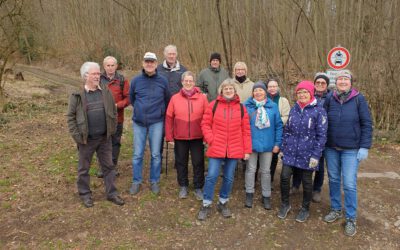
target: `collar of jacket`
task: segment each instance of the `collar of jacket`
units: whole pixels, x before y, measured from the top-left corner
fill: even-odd
[[[146,73],[144,69],[142,69],[142,75],[149,78],[153,78],[153,77],[157,76],[158,72],[157,73],[157,69],[155,69],[155,73],[152,75],[151,76]]]
[[[180,64],[178,60],[176,62],[173,68],[170,68],[166,61],[167,60],[164,60],[162,65],[164,65],[162,66],[166,69],[168,69],[172,72],[175,71],[179,71],[180,69]]]
[[[215,72],[219,72],[221,70],[221,66],[217,68],[212,68],[214,67],[209,66],[210,71]]]
[[[88,93],[89,92],[94,90],[89,90],[86,84],[84,86],[84,90]],[[97,89],[102,90],[102,88],[100,87],[100,83],[99,85],[97,85],[96,91]]]

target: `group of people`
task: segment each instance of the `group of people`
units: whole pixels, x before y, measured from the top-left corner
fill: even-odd
[[[336,89],[328,91],[329,77],[324,73],[317,73],[313,81],[301,81],[295,89],[296,101],[292,108],[288,100],[280,95],[278,79],[253,82],[247,76],[247,65],[243,62],[238,62],[233,66],[233,79],[221,65],[221,54],[211,53],[208,68],[202,70],[197,77],[177,60],[177,47],[169,44],[164,50],[165,60],[159,64],[155,53],[147,52],[143,58],[141,73],[134,77],[129,84],[117,70],[117,60],[113,57],[106,57],[103,62],[104,72],[100,72],[99,63],[85,62],[81,68],[81,75],[84,81],[84,88],[71,95],[67,114],[69,131],[77,144],[79,156],[77,186],[80,197],[85,207],[93,207],[90,187],[89,170],[92,157],[95,152],[101,169],[99,177],[104,178],[107,199],[118,205],[124,204],[115,186],[125,107],[132,105],[133,137],[132,184],[129,190],[131,195],[137,195],[141,191],[143,163],[147,137],[151,153],[149,182],[151,191],[157,195],[161,191],[159,186],[164,142],[174,146],[175,164],[179,189],[178,197],[184,199],[189,196],[188,162],[190,153],[193,170],[193,192],[195,197],[202,201],[197,219],[204,220],[210,216],[215,189],[219,176],[223,176],[216,208],[224,217],[229,218],[232,214],[227,205],[233,185],[235,170],[239,161],[246,161],[244,206],[252,209],[255,190],[255,182],[259,172],[261,185],[261,201],[264,209],[271,210],[271,190],[278,159],[283,159],[280,179],[281,201],[278,217],[285,220],[291,208],[289,196],[303,184],[303,201],[295,221],[304,222],[309,216],[311,200],[319,203],[324,176],[324,163],[326,159],[330,193],[331,211],[323,218],[327,222],[333,222],[342,217],[341,187],[343,181],[345,217],[345,235],[353,236],[356,232],[357,188],[357,172],[360,161],[367,158],[372,141],[372,123],[368,106],[364,96],[352,87],[353,75],[347,70],[337,72]],[[205,149],[209,167],[205,170]]]

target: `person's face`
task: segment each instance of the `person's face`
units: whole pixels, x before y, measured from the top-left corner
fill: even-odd
[[[278,92],[279,86],[278,88],[278,83],[275,81],[270,81],[268,84],[267,90],[269,94],[273,96],[277,94]]]
[[[211,60],[210,64],[212,68],[219,68],[220,64],[220,61],[218,59],[215,59]]]
[[[187,75],[187,77],[186,75],[182,81],[183,88],[186,90],[192,90],[195,85],[195,83],[193,77],[189,75]]]
[[[165,56],[166,62],[170,65],[172,65],[176,63],[177,57],[177,53],[174,49],[170,49],[166,51]]]
[[[235,74],[237,77],[241,77],[246,75],[246,69],[244,67],[240,66],[235,69]]]
[[[309,102],[311,98],[311,96],[309,92],[305,89],[300,89],[296,92],[297,98],[297,99],[300,103],[304,103],[304,104]]]
[[[229,99],[233,98],[235,94],[235,90],[233,86],[227,85],[228,86],[224,86],[224,88],[222,90],[222,94],[225,98]]]
[[[100,77],[100,69],[97,68],[97,67],[93,67],[89,69],[86,78],[86,84],[90,86],[97,86],[99,85]]]
[[[155,72],[157,65],[157,61],[150,60],[146,60],[144,61],[143,62],[143,69],[144,69],[146,73],[151,74],[155,73]]]
[[[346,91],[350,90],[351,86],[351,80],[349,78],[345,77],[338,77],[336,81],[336,86],[338,91],[341,92],[348,92]]]
[[[322,78],[318,78],[315,82],[314,86],[315,86],[316,91],[321,92],[325,92],[327,91],[327,87],[328,85],[326,81]]]
[[[253,96],[257,101],[261,101],[265,100],[266,96],[266,92],[261,88],[255,88],[253,92]]]
[[[105,62],[104,62],[103,66],[105,71],[108,76],[112,76],[114,75],[116,71],[118,66],[116,62],[112,59],[109,59]]]

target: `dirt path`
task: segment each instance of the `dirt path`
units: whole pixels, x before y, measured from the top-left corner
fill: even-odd
[[[262,208],[260,200],[260,187],[257,185],[255,206],[251,209],[244,208],[244,176],[240,167],[237,172],[231,199],[229,205],[234,215],[232,219],[223,219],[214,208],[211,217],[205,222],[196,221],[196,215],[200,205],[191,193],[188,199],[182,200],[177,198],[178,190],[173,162],[173,150],[169,150],[169,172],[161,175],[161,194],[158,198],[152,195],[147,184],[149,155],[145,159],[143,190],[136,197],[128,194],[132,176],[131,160],[132,148],[131,109],[126,110],[123,144],[119,166],[121,175],[117,180],[117,186],[126,202],[126,206],[118,207],[105,200],[103,181],[95,177],[97,167],[94,162],[91,171],[91,187],[96,205],[88,210],[81,205],[76,190],[76,174],[77,160],[76,147],[68,134],[65,119],[68,93],[80,80],[69,76],[67,82],[59,79],[63,76],[39,70],[40,79],[35,78],[34,73],[27,73],[26,81],[5,85],[9,88],[11,109],[3,114],[6,121],[0,128],[0,249],[7,249],[201,249],[394,249],[400,249],[400,182],[399,176],[400,146],[395,144],[376,143],[370,153],[369,159],[361,164],[358,185],[359,195],[358,234],[352,238],[344,236],[342,222],[327,224],[321,220],[329,210],[329,190],[326,177],[323,189],[323,199],[321,203],[311,205],[311,215],[307,223],[297,223],[294,219],[301,202],[301,195],[294,195],[291,199],[293,209],[284,222],[276,217],[280,199],[279,186],[279,168],[276,176],[272,198],[273,210],[267,211]],[[46,89],[31,96],[18,96],[18,89],[30,87]]]

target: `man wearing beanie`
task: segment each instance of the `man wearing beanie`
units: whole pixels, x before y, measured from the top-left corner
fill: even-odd
[[[211,54],[209,62],[210,62],[210,67],[206,68],[201,71],[197,80],[197,85],[203,92],[207,94],[207,97],[209,102],[215,99],[218,95],[218,90],[220,85],[223,81],[229,77],[228,73],[221,65],[221,55],[216,52]]]

